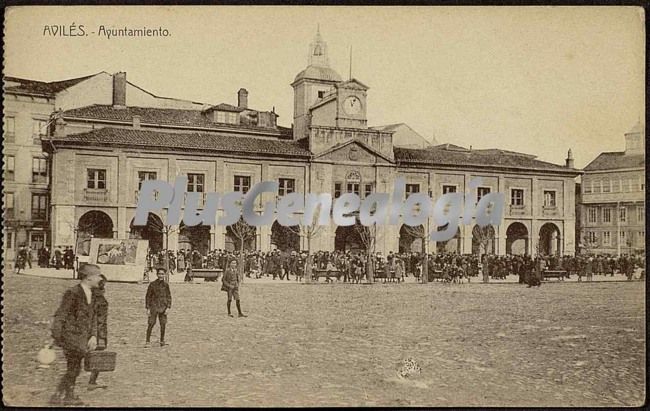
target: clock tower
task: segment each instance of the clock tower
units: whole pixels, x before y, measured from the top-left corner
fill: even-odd
[[[335,86],[342,81],[341,76],[329,66],[329,59],[328,55],[327,44],[322,37],[318,29],[316,35],[309,47],[308,60],[308,66],[297,75],[291,85],[294,91],[293,139],[297,140],[308,136],[308,129],[311,122],[311,115],[310,111],[311,107],[318,103],[328,96],[335,92]]]
[[[336,85],[337,101],[336,127],[347,128],[367,128],[367,93],[368,87],[354,78],[345,82],[342,82]]]

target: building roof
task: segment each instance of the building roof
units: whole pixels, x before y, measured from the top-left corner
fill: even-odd
[[[49,137],[55,146],[72,145],[114,147],[140,147],[152,149],[176,149],[192,151],[249,154],[278,155],[295,158],[299,157],[308,158],[312,155],[307,149],[304,141],[298,142],[261,138],[202,133],[171,133],[149,130],[106,127],[83,133]]]
[[[217,123],[206,117],[201,110],[162,108],[140,107],[130,106],[118,108],[108,105],[96,105],[98,104],[69,110],[62,113],[63,118],[72,118],[96,120],[111,121],[131,123],[134,116],[139,116],[142,124],[146,123],[164,126],[180,126],[189,128],[194,127],[212,129],[219,129],[230,128],[234,130],[250,130],[261,131],[271,134],[288,137],[287,129],[281,127],[275,128]]]
[[[496,149],[476,150],[459,150],[460,147],[451,145],[440,145],[424,149],[394,148],[394,155],[398,164],[422,164],[458,166],[466,166],[508,168],[569,173],[578,175],[581,171],[559,165],[538,160],[531,155]]]
[[[309,66],[297,74],[293,82],[303,79],[323,80],[337,82],[341,82],[342,80],[341,76],[337,72],[331,68],[322,66],[310,65]]]
[[[625,169],[641,167],[645,167],[645,154],[625,154],[625,152],[603,152],[595,159],[584,168],[584,171],[593,171],[608,170]]]
[[[57,93],[75,85],[98,74],[94,74],[82,77],[59,81],[47,82],[26,79],[8,76],[3,77],[6,82],[15,82],[21,84],[14,86],[9,86],[4,88],[4,92],[23,94],[38,95],[50,97]]]

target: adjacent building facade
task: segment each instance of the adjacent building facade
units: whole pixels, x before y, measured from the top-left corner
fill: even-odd
[[[406,197],[413,192],[428,193],[434,200],[447,192],[465,192],[471,179],[481,178],[481,185],[475,189],[478,198],[493,191],[506,194],[504,223],[481,232],[473,221],[462,222],[453,240],[430,245],[430,252],[517,254],[573,254],[575,250],[575,179],[581,172],[573,168],[571,155],[563,166],[537,160],[535,156],[496,149],[473,150],[448,144],[414,146],[394,142],[395,127],[368,127],[366,114],[368,86],[355,79],[344,80],[329,64],[326,45],[319,33],[310,46],[308,66],[294,78],[293,128],[279,127],[275,111],[248,108],[248,91],[240,88],[236,94],[237,105],[223,103],[211,106],[167,108],[129,104],[129,92],[120,82],[114,82],[112,103],[96,103],[64,110],[52,118],[52,127],[43,147],[52,160],[50,220],[53,245],[79,244],[90,237],[147,238],[152,249],[194,248],[202,251],[235,248],[239,240],[231,226],[167,226],[167,209],[150,214],[146,227],[132,224],[142,182],[153,178],[173,182],[178,175],[188,176],[187,192],[200,193],[202,207],[208,192],[248,191],[256,182],[273,180],[279,183],[279,193],[264,193],[256,207],[292,192],[331,193],[334,198],[351,191],[363,198],[374,192],[391,193],[396,177],[406,178]],[[314,236],[300,235],[300,228],[285,228],[277,223],[256,228],[254,236],[246,241],[246,248],[264,250],[275,249],[352,250],[364,248],[364,240],[356,227],[323,226]],[[422,251],[422,237],[401,223],[376,227],[375,252]],[[432,219],[419,232],[438,229]]]
[[[582,194],[580,226],[581,236],[580,251],[585,253],[618,255],[625,254],[645,254],[645,129],[639,122],[625,136],[625,152],[604,152],[585,167],[581,186]]]

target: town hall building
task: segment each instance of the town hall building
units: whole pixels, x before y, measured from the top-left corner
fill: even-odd
[[[146,238],[152,250],[190,248],[204,253],[214,249],[236,249],[240,240],[231,226],[167,226],[167,210],[150,214],[146,227],[133,225],[141,182],[155,178],[173,183],[177,175],[188,176],[187,192],[215,192],[246,191],[260,181],[278,181],[278,193],[264,193],[256,203],[260,212],[262,204],[292,192],[331,193],[333,198],[352,191],[363,198],[374,192],[390,193],[398,176],[406,179],[406,197],[412,193],[428,193],[434,200],[448,192],[466,192],[470,180],[480,177],[483,183],[475,189],[478,199],[492,191],[506,194],[503,224],[481,231],[473,221],[462,222],[453,240],[428,244],[429,252],[517,254],[573,254],[575,250],[575,180],[582,172],[574,168],[570,152],[564,166],[541,161],[532,155],[497,149],[469,149],[449,144],[429,144],[407,138],[394,141],[395,127],[367,124],[369,86],[354,78],[345,80],[329,65],[327,45],[319,33],[310,45],[307,67],[297,74],[291,85],[295,93],[292,128],[280,127],[276,110],[248,107],[248,91],[242,87],[236,93],[236,104],[224,103],[193,107],[159,107],[128,103],[125,81],[115,75],[111,104],[91,104],[54,113],[50,133],[42,143],[51,160],[49,229],[53,246],[78,244],[80,255],[87,251],[82,244],[90,238]],[[303,230],[275,224],[256,228],[254,237],[245,240],[245,248],[265,251],[276,248],[290,250],[361,250],[366,242],[357,227],[326,226],[309,236]],[[423,250],[420,233],[438,229],[432,219],[418,231],[401,224],[376,226],[374,251],[382,253]]]

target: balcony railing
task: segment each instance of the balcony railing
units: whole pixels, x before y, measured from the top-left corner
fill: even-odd
[[[107,202],[109,197],[108,190],[104,189],[84,189],[84,197],[85,201],[94,202]]]
[[[33,174],[32,179],[32,183],[39,184],[47,184],[48,182],[48,177],[45,175],[41,175]]]
[[[134,197],[136,204],[139,200],[139,198],[140,190],[136,190],[135,193]],[[159,196],[159,192],[158,191],[154,191],[154,200],[158,200]]]
[[[47,218],[47,211],[45,210],[32,210],[32,219],[35,220],[46,220]]]
[[[558,214],[558,207],[554,205],[555,206],[543,206],[542,209],[542,214],[545,215],[554,215]]]
[[[514,205],[512,204],[508,207],[510,207],[510,214],[513,215],[521,215],[525,214],[525,205],[521,204],[522,205]]]

